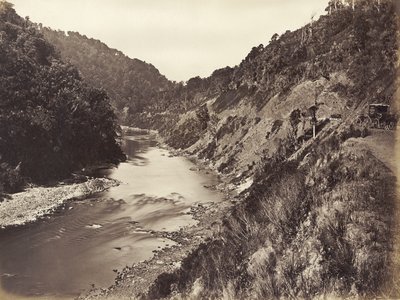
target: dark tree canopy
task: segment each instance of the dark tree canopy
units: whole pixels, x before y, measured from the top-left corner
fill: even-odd
[[[0,190],[13,191],[22,183],[22,178],[35,183],[65,176],[74,169],[102,161],[116,162],[122,158],[122,153],[115,140],[118,128],[114,114],[107,95],[104,91],[93,88],[83,82],[76,68],[61,61],[54,49],[30,21],[19,17],[9,3],[0,2]]]

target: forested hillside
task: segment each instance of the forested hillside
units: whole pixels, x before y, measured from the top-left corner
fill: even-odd
[[[131,59],[118,50],[112,49],[100,41],[87,37],[76,32],[71,32],[55,31],[45,27],[41,27],[41,31],[49,42],[54,45],[61,55],[64,60],[70,62],[78,68],[82,75],[89,83],[98,88],[104,88],[110,96],[112,104],[116,109],[122,123],[126,123],[130,121],[131,115],[142,112],[147,107],[151,104],[157,103],[159,93],[172,88],[173,84],[168,80],[152,65],[144,62],[138,59]]]
[[[24,182],[41,182],[65,176],[73,170],[91,164],[104,161],[115,162],[124,157],[115,139],[119,128],[107,94],[102,90],[96,89],[83,82],[76,68],[61,61],[55,50],[31,22],[18,16],[10,3],[0,0],[0,191],[13,192],[20,188]]]
[[[238,66],[217,70],[208,78],[191,78],[185,86],[177,88],[167,112],[189,112],[179,119],[183,126],[175,128],[169,136],[170,128],[166,128],[169,139],[175,146],[185,148],[191,145],[207,132],[228,130],[232,123],[240,123],[247,129],[261,118],[264,124],[269,123],[272,129],[275,120],[279,118],[277,125],[298,108],[299,117],[308,115],[308,109],[317,99],[319,118],[329,117],[333,114],[351,115],[357,110],[364,108],[366,103],[390,103],[396,90],[394,79],[396,75],[396,42],[397,34],[394,2],[388,1],[355,1],[354,6],[343,1],[331,1],[327,8],[328,14],[293,32],[288,31],[281,36],[275,34],[267,44],[254,47],[247,56]],[[135,118],[138,125],[144,123],[149,126],[164,126],[157,123],[160,119],[156,112],[151,109],[152,120],[147,112]],[[249,114],[239,112],[235,119],[226,120],[229,116],[224,112],[240,107],[247,107],[253,120],[249,120]],[[193,114],[192,109],[208,102],[207,111],[212,118],[204,118],[200,112]],[[297,138],[310,127],[305,126],[302,130],[296,130]],[[183,135],[192,137],[181,141],[178,137]],[[178,121],[176,114],[169,116]],[[273,114],[281,106],[283,110]]]

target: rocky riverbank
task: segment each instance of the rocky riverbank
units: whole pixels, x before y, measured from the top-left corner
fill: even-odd
[[[209,186],[206,188],[218,190],[225,195],[225,200],[220,202],[214,202],[195,204],[186,213],[191,216],[197,221],[195,225],[187,226],[176,231],[151,231],[153,237],[166,238],[175,242],[174,245],[165,245],[165,247],[154,250],[154,255],[151,259],[137,263],[116,272],[115,284],[108,288],[99,288],[94,286],[91,290],[81,295],[78,299],[136,299],[144,296],[149,293],[154,282],[160,277],[165,276],[180,268],[182,262],[188,255],[202,244],[212,240],[217,236],[222,226],[221,221],[226,214],[228,213],[234,202],[238,201],[240,197],[235,189],[225,179],[220,177],[221,181],[217,184]],[[175,151],[161,142],[160,147],[171,149],[171,155],[176,156],[185,156],[196,164],[196,168],[190,170],[207,174],[214,172],[210,167],[208,163],[202,160],[197,160],[193,157],[182,151]]]
[[[69,200],[85,197],[92,194],[106,190],[111,187],[119,185],[119,181],[103,178],[96,178],[92,179],[89,179],[85,182],[66,185],[59,185],[52,187],[37,187],[31,188],[19,193],[9,195],[4,201],[0,203],[0,226],[3,228],[10,226],[20,225],[37,220],[37,219],[53,212],[64,203]]]

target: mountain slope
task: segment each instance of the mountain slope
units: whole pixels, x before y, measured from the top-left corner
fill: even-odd
[[[112,103],[116,108],[121,118],[121,121],[126,122],[128,116],[137,112],[141,112],[147,106],[154,101],[159,92],[170,88],[174,85],[169,81],[152,65],[136,59],[131,59],[118,50],[111,49],[103,43],[97,40],[89,38],[76,32],[70,32],[56,31],[42,27],[41,31],[47,40],[56,47],[64,60],[69,62],[77,67],[83,76],[89,83],[98,88],[104,88],[110,96]]]
[[[311,107],[317,102],[317,119],[323,120],[339,114],[343,120],[353,120],[370,103],[393,103],[393,97],[397,88],[395,81],[397,62],[396,53],[398,32],[394,3],[390,1],[381,1],[379,7],[365,1],[358,1],[354,7],[336,4],[337,8],[328,15],[293,32],[287,32],[280,37],[274,36],[268,45],[255,47],[239,65],[224,72],[222,80],[214,74],[209,78],[197,80],[204,83],[192,88],[188,84],[183,92],[175,96],[174,107],[162,113],[165,117],[170,112],[176,126],[169,128],[166,122],[158,124],[159,117],[156,112],[150,112],[154,121],[153,126],[159,127],[165,134],[169,143],[178,148],[188,148],[188,152],[199,153],[201,157],[210,158],[220,171],[230,173],[225,165],[229,165],[239,174],[265,156],[271,156],[283,141],[287,141],[290,135],[292,147],[297,148],[303,140],[308,138],[311,127],[309,119]],[[174,114],[177,103],[190,109],[181,109],[182,115]],[[146,111],[144,115],[151,126],[152,119]],[[220,87],[212,90],[208,87],[212,85]],[[320,121],[320,128],[325,125]]]

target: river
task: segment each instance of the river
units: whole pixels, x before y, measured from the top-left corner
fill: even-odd
[[[187,158],[171,156],[169,151],[158,147],[154,135],[125,136],[121,144],[129,159],[115,168],[98,170],[95,176],[103,176],[119,180],[123,184],[82,200],[70,201],[51,216],[27,225],[0,230],[0,264],[1,286],[7,293],[22,296],[39,296],[72,298],[93,285],[97,287],[107,287],[113,284],[117,271],[136,262],[151,258],[154,250],[175,244],[171,240],[156,237],[153,231],[173,231],[196,222],[188,212],[192,204],[221,201],[222,194],[204,187],[218,183],[218,178],[205,172],[191,171],[196,167]]]

